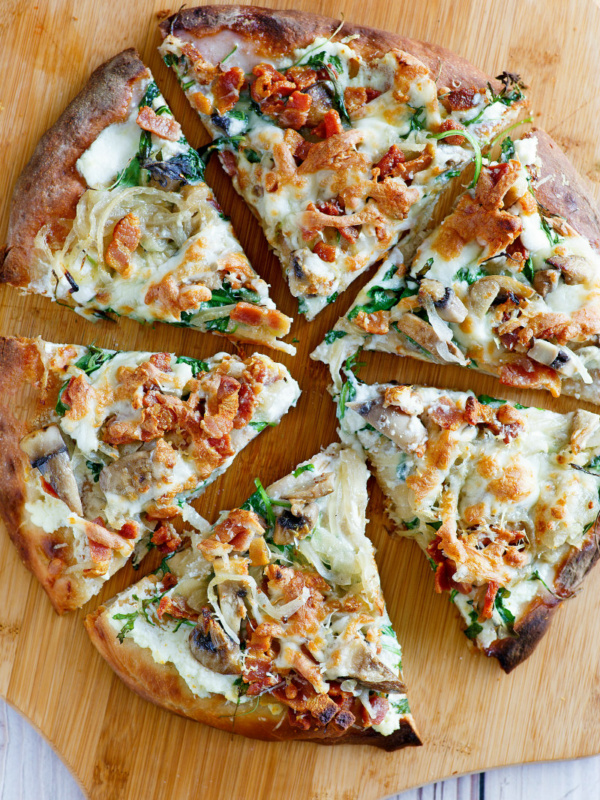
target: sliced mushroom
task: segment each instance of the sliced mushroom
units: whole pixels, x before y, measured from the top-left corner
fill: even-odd
[[[315,84],[303,90],[303,93],[308,94],[313,99],[307,117],[306,124],[310,127],[314,127],[322,121],[325,115],[333,106],[333,99],[334,95],[333,84],[328,81],[317,81]]]
[[[534,293],[533,288],[511,276],[491,275],[482,277],[471,286],[469,293],[469,302],[474,313],[480,317],[484,316],[494,302],[506,295],[522,299],[529,299]]]
[[[76,514],[82,515],[83,511],[78,488],[72,468],[67,449],[58,426],[52,425],[47,428],[33,432],[21,440],[20,447],[29,458],[32,467],[38,470],[63,502]]]
[[[128,497],[137,496],[141,493],[147,491],[151,485],[165,476],[167,469],[164,464],[154,459],[154,451],[140,450],[120,458],[111,464],[104,467],[100,473],[99,482],[100,488],[106,493],[110,492]]]
[[[414,314],[409,313],[404,315],[396,322],[396,326],[399,331],[412,339],[435,360],[441,363],[452,363],[457,362],[462,364],[466,363],[463,354],[452,341],[442,341],[431,325]],[[447,348],[448,358],[441,352],[445,348]]]
[[[191,632],[189,638],[190,649],[193,656],[198,662],[211,671],[221,674],[241,674],[241,652],[239,647],[225,632],[219,623],[213,618],[209,609],[203,607],[202,615],[197,624]]]
[[[239,581],[229,580],[218,584],[217,588],[219,599],[219,605],[224,618],[226,622],[233,631],[239,633],[241,622],[246,616],[246,608],[244,600],[248,592]]]
[[[427,279],[423,279],[421,282],[418,295],[420,304],[425,307],[424,297],[428,297],[432,300],[440,318],[446,321],[458,323],[463,322],[468,313],[467,309],[460,299],[459,299],[451,287],[446,287],[439,281]]]
[[[365,402],[348,402],[347,407],[359,414],[378,431],[394,442],[405,451],[413,452],[418,450],[427,443],[427,431],[423,424],[417,416],[410,416],[392,407],[385,407],[383,402],[373,400]]]
[[[533,285],[536,291],[543,297],[552,292],[556,287],[559,281],[560,273],[557,269],[545,269],[534,272]]]
[[[356,680],[365,686],[375,691],[390,692],[403,692],[407,689],[404,684],[390,668],[377,658],[365,640],[361,638],[355,638],[343,647],[341,654],[341,664],[347,677]]]
[[[292,489],[286,494],[282,495],[282,499],[288,499],[294,501],[301,501],[308,502],[329,494],[333,492],[335,486],[334,479],[335,477],[333,472],[329,472],[321,475],[317,476],[301,489]]]
[[[554,344],[541,339],[536,339],[532,347],[528,352],[528,356],[539,363],[546,365],[555,370],[567,376],[571,376],[577,371],[575,363],[568,352]]]
[[[291,544],[296,540],[304,539],[314,530],[318,522],[319,512],[318,506],[314,503],[308,503],[302,507],[300,514],[294,514],[290,509],[285,509],[277,516],[273,538],[274,543],[278,545],[284,545]]]
[[[561,256],[557,255],[547,259],[547,263],[552,267],[560,271],[566,284],[570,285],[583,283],[589,281],[593,276],[593,268],[585,258],[577,255]]]

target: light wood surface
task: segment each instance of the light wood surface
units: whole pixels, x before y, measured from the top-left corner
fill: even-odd
[[[389,755],[372,749],[252,742],[175,717],[139,699],[119,682],[88,642],[81,620],[99,601],[68,617],[56,618],[39,586],[25,571],[3,531],[0,576],[0,692],[45,734],[94,800],[137,798],[274,798],[324,800],[370,800],[449,776],[512,763],[575,757],[600,752],[600,643],[595,630],[600,607],[600,569],[589,579],[582,594],[565,605],[536,654],[512,675],[505,676],[494,661],[470,654],[447,598],[433,594],[431,572],[416,546],[387,539],[380,495],[374,486],[369,515],[390,614],[403,644],[411,704],[426,745]],[[345,18],[445,44],[495,76],[504,69],[521,73],[530,86],[538,120],[568,151],[597,196],[600,182],[600,160],[596,124],[600,111],[600,11],[592,0],[408,0],[399,2],[345,0]],[[0,22],[0,142],[4,168],[0,173],[0,242],[5,234],[10,190],[37,140],[100,62],[127,46],[137,45],[194,146],[206,137],[157,53],[156,14],[165,5],[159,0],[83,0],[79,2],[4,0]],[[355,296],[352,290],[310,324],[297,319],[292,332],[300,341],[296,358],[284,358],[304,392],[296,410],[250,445],[227,474],[197,503],[201,513],[213,520],[220,508],[237,505],[252,491],[254,475],[269,483],[335,438],[335,419],[324,367],[308,360],[309,353]],[[232,348],[215,337],[164,326],[149,327],[130,322],[92,324],[42,298],[20,297],[11,287],[0,290],[0,333],[132,349],[171,350],[197,357]],[[496,381],[465,371],[375,355],[361,374],[362,378],[427,383],[513,397],[521,402],[563,410],[576,408],[574,400],[553,401],[542,393],[504,393]],[[255,267],[272,285],[272,295],[282,311],[295,315],[295,305],[280,278],[279,268],[257,226],[215,163],[207,175]],[[105,600],[140,576],[127,567],[107,584],[98,600]],[[310,0],[284,4],[324,13],[338,13],[341,8]]]

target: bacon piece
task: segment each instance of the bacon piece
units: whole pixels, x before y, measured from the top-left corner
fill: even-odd
[[[182,134],[181,126],[172,116],[164,114],[159,116],[150,106],[144,106],[139,109],[136,121],[139,127],[163,139],[170,141],[177,141],[181,138]]]
[[[253,327],[260,327],[266,329],[275,336],[284,336],[289,332],[291,325],[291,319],[284,315],[276,309],[270,309],[251,304],[244,302],[239,302],[231,312],[229,317],[232,321],[244,324]]]
[[[325,114],[321,122],[314,128],[312,132],[314,136],[327,139],[335,135],[342,134],[344,130],[338,111],[334,109],[330,109]]]
[[[386,698],[376,695],[369,697],[369,702],[374,713],[373,718],[370,714],[367,708],[363,706],[361,710],[361,719],[362,723],[365,728],[380,724],[385,717],[389,709],[389,702]]]
[[[151,285],[147,291],[144,300],[147,305],[156,304],[167,311],[179,316],[180,312],[197,308],[203,302],[210,300],[213,294],[205,285],[180,285],[175,279],[173,275],[168,275],[158,283]]]
[[[181,596],[165,596],[161,598],[157,611],[157,615],[160,621],[165,614],[178,619],[187,619],[191,621],[197,621],[200,616],[198,612],[189,607],[185,599]]]
[[[220,542],[230,543],[234,551],[245,552],[254,538],[260,536],[264,536],[265,528],[257,514],[252,511],[241,509],[235,509],[230,511],[224,520],[214,527],[211,537]],[[202,542],[198,549],[202,549]]]
[[[389,176],[394,177],[399,174],[399,168],[406,160],[403,152],[397,144],[393,144],[380,160],[374,165],[373,169],[379,169],[378,180],[382,180]]]
[[[203,114],[210,114],[212,109],[211,101],[201,92],[194,92],[188,96],[190,103],[195,110]]]
[[[96,392],[89,382],[85,374],[80,374],[71,378],[66,388],[62,393],[61,400],[64,405],[68,407],[68,411],[64,414],[71,420],[77,420],[84,417],[95,400]]]
[[[527,260],[529,253],[522,243],[520,235],[508,246],[506,252],[513,262],[520,264],[520,269],[522,269],[526,260]]]
[[[482,424],[489,428],[494,435],[502,434],[506,444],[512,438],[516,437],[524,424],[523,418],[515,408],[509,404],[504,405],[497,409],[479,402],[476,398],[471,396],[467,400],[465,407],[464,418],[469,425],[477,425]]]
[[[367,162],[365,156],[353,147],[364,139],[364,133],[357,129],[351,129],[329,137],[322,142],[314,143],[309,150],[306,158],[298,169],[299,174],[311,174],[325,169],[337,171],[354,167],[364,168]]]
[[[191,64],[195,76],[198,82],[202,85],[211,84],[218,71],[216,66],[207,61],[195,47],[189,42],[183,42],[180,48]]]
[[[154,532],[151,538],[151,543],[157,547],[160,552],[165,554],[176,551],[181,544],[182,540],[180,536],[171,523],[161,523]]]
[[[124,539],[116,533],[108,530],[104,521],[100,516],[91,521],[84,520],[85,533],[89,540],[112,550],[118,550],[122,548],[124,543]]]
[[[269,562],[271,557],[270,552],[263,538],[261,537],[257,537],[252,540],[248,548],[248,555],[252,566],[266,566]]]
[[[262,623],[252,630],[252,623],[248,622],[248,628],[251,634],[247,637],[243,673],[243,681],[248,684],[247,694],[251,696],[258,695],[276,685],[280,682],[280,678],[275,674],[271,664],[276,652],[271,647],[273,638],[283,637],[284,633],[282,627],[274,623]]]
[[[438,98],[447,111],[451,112],[457,110],[467,110],[471,108],[475,105],[475,96],[479,91],[474,87],[464,87],[451,91],[441,93]]]
[[[364,106],[367,102],[367,89],[364,87],[347,87],[344,91],[344,103],[350,116]]]
[[[533,361],[525,355],[516,360],[501,366],[499,372],[500,382],[505,385],[521,388],[544,388],[549,390],[553,397],[558,397],[560,393],[560,376],[551,368]]]
[[[313,68],[298,66],[287,70],[285,74],[285,79],[289,81],[293,81],[297,89],[301,91],[313,85],[317,79],[317,73]]]
[[[484,208],[489,210],[501,208],[506,194],[520,176],[520,163],[514,159],[510,161],[489,166],[482,170],[475,191],[475,198]]]
[[[313,203],[309,203],[307,209],[304,213],[302,221],[302,227],[305,234],[305,238],[311,238],[319,231],[327,227],[332,227],[338,229],[360,225],[381,222],[381,217],[377,209],[372,206],[367,206],[358,213],[347,215],[338,215],[336,216],[323,214],[316,209]]]
[[[479,620],[481,621],[492,618],[494,603],[499,587],[499,583],[494,581],[490,581],[487,586],[483,607],[479,616]]]
[[[205,414],[200,427],[211,437],[219,438],[233,429],[233,422],[238,410],[238,396],[241,383],[229,375],[212,375],[203,381],[203,386],[208,394]]]
[[[120,536],[126,539],[134,539],[137,537],[139,529],[137,523],[128,521],[120,528],[119,533]]]
[[[251,72],[257,77],[251,85],[251,94],[252,98],[255,102],[260,103],[266,99],[276,95],[288,95],[297,90],[296,84],[274,68],[269,64],[263,63],[255,66]]]
[[[331,263],[335,262],[337,249],[334,245],[329,245],[322,241],[320,241],[314,246],[313,251],[319,258],[325,262]]]
[[[457,589],[461,594],[469,594],[472,589],[470,584],[461,583],[454,581],[454,575],[456,571],[456,566],[453,561],[447,558],[441,550],[442,543],[440,537],[438,536],[427,546],[427,554],[437,565],[436,570],[434,587],[436,592],[439,593],[453,589]]]
[[[171,354],[166,352],[160,353],[155,353],[151,355],[149,359],[149,363],[161,370],[163,372],[172,372],[171,365]]]
[[[295,90],[289,98],[285,108],[278,117],[278,121],[282,127],[297,130],[305,125],[312,102],[312,96],[296,91]]]
[[[429,411],[429,415],[432,421],[440,427],[447,430],[456,430],[464,424],[465,420],[463,412],[447,397],[442,397],[436,405]]]
[[[288,147],[293,157],[301,161],[305,159],[311,146],[311,143],[304,139],[304,137],[299,133],[291,128],[288,128],[284,134],[284,142]]]
[[[369,194],[376,203],[382,212],[392,219],[404,219],[412,206],[419,198],[419,193],[417,189],[413,187],[408,187],[403,180],[397,180],[387,179],[380,183],[373,182],[369,190]]]
[[[250,282],[257,276],[249,263],[246,257],[240,253],[232,253],[217,261],[219,275],[226,276],[233,289],[237,289],[247,286],[250,288]]]
[[[238,101],[240,96],[240,92],[244,84],[245,78],[244,71],[239,67],[234,67],[221,74],[220,73],[214,86],[213,90],[215,101],[215,106],[219,114],[223,114],[232,109]]]
[[[382,310],[368,314],[363,311],[359,312],[354,319],[353,323],[367,332],[371,334],[385,334],[389,332],[390,318],[390,312],[386,310]]]
[[[432,162],[435,153],[433,145],[428,144],[421,154],[412,159],[398,164],[396,170],[396,175],[406,181],[413,178],[414,174],[429,167]]]
[[[132,213],[129,213],[116,223],[113,232],[112,238],[105,255],[105,261],[107,265],[125,277],[130,273],[131,258],[138,246],[142,235],[139,218]]]
[[[460,131],[465,130],[465,126],[459,122],[451,119],[447,119],[436,127],[436,132],[446,132],[452,130]],[[444,138],[443,140],[444,144],[461,146],[466,141],[465,137],[460,135],[450,136]]]
[[[111,548],[105,546],[90,538],[89,542],[90,556],[92,561],[96,564],[108,564],[111,560],[112,556],[112,552]]]

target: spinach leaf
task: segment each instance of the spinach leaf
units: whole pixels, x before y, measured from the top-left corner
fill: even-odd
[[[515,157],[515,150],[514,143],[511,137],[507,136],[501,143],[501,153],[500,162],[507,162],[511,159]]]
[[[139,104],[140,109],[145,106],[152,108],[152,104],[155,99],[160,95],[160,91],[156,83],[153,80],[148,86]]]
[[[383,281],[387,281],[392,279],[396,273],[398,269],[398,265],[392,265],[386,272],[383,277]]]
[[[559,235],[551,226],[547,218],[541,215],[540,219],[542,228],[551,246],[553,246],[559,243],[561,239]]]
[[[244,137],[242,134],[232,136],[223,136],[216,139],[212,142],[198,149],[197,153],[205,166],[207,164],[213,152],[220,152],[226,150],[237,152],[238,147]]]
[[[528,281],[533,285],[534,278],[534,274],[533,263],[531,256],[528,257],[523,268],[523,274]]]
[[[410,713],[409,703],[406,697],[400,700],[392,703],[393,708],[401,715],[405,715]]]
[[[94,462],[90,460],[86,460],[86,466],[93,476],[93,480],[96,484],[99,480],[100,474],[104,468],[105,464],[101,462]]]
[[[327,301],[326,299],[327,304],[330,304],[336,301],[339,295],[339,292],[335,292],[333,293],[327,297]]]
[[[119,642],[123,644],[126,634],[133,629],[135,622],[139,614],[137,610],[128,614],[124,613],[116,614],[111,618],[118,620],[127,620],[117,635]]]
[[[81,369],[87,374],[89,375],[98,369],[117,355],[117,352],[112,352],[90,345],[88,348],[88,353],[81,357],[75,364],[75,366]]]
[[[437,568],[438,566],[434,559],[430,557],[428,557],[428,561],[432,571],[437,572]]]
[[[345,105],[344,97],[344,93],[338,78],[343,72],[343,66],[341,60],[338,56],[334,55],[329,56],[325,51],[320,51],[311,56],[306,63],[309,66],[317,70],[323,69],[327,74],[329,80],[333,86],[333,104],[338,112],[343,125],[346,127],[351,127],[351,120]]]
[[[484,405],[489,405],[498,406],[506,404],[507,401],[505,400],[492,397],[486,394],[482,394],[477,396],[478,401]]]
[[[458,590],[456,589],[452,589],[450,593],[449,602],[454,603],[455,597],[457,596],[458,592]]]
[[[476,610],[472,610],[469,614],[470,619],[471,623],[463,632],[469,639],[473,640],[481,633],[483,629],[482,625],[478,623],[478,613]],[[468,602],[472,604],[472,600]]]
[[[420,519],[415,517],[415,518],[410,521],[406,522],[405,520],[404,524],[406,530],[412,530],[420,526]]]
[[[348,380],[344,383],[340,392],[338,401],[339,413],[339,419],[341,419],[345,416],[347,403],[355,399],[356,395],[356,389],[353,382]]]
[[[262,421],[258,422],[254,422],[250,421],[249,425],[259,432],[261,432],[267,427],[274,427],[279,424],[276,422],[268,422]]]
[[[380,286],[373,286],[367,292],[370,301],[362,305],[356,306],[348,312],[347,319],[350,321],[356,317],[360,311],[369,314],[382,310],[389,310],[398,303],[401,294],[400,290],[396,290],[386,289]]]
[[[495,607],[508,630],[512,632],[515,621],[515,616],[509,609],[504,606],[504,598],[510,597],[510,592],[504,587],[500,587],[497,592],[494,603]]]
[[[467,267],[461,267],[455,274],[453,280],[460,281],[466,281],[470,286],[482,277],[486,276],[487,272],[480,267],[471,268]]]
[[[177,632],[181,626],[185,624],[186,625],[194,627],[196,623],[190,620],[183,618],[178,621],[173,631],[173,633]]]
[[[70,410],[71,406],[65,404],[62,399],[64,392],[70,383],[70,379],[64,382],[64,383],[59,391],[57,401],[55,408],[56,413],[61,417],[65,415],[68,410]]]
[[[184,363],[188,364],[191,368],[193,377],[195,377],[202,372],[209,372],[209,367],[208,363],[200,360],[189,357],[184,356],[180,356],[176,358],[176,363]]]
[[[554,596],[557,596],[554,591],[550,588],[540,575],[538,570],[535,570],[531,575],[528,580],[532,581],[537,580],[541,582],[548,592]]]
[[[260,303],[261,298],[258,293],[244,288],[234,289],[225,281],[222,288],[213,290],[211,299],[202,303],[200,308],[209,308],[235,304],[239,302]]]
[[[243,509],[252,510],[267,521],[270,528],[274,527],[275,521],[275,515],[272,507],[272,503],[263,486],[259,478],[255,478],[254,483],[258,490],[240,507]]]
[[[243,152],[247,160],[251,163],[261,163],[261,155],[255,150],[250,148],[246,148]]]
[[[207,331],[217,331],[223,333],[227,332],[228,327],[230,320],[230,316],[226,316],[206,321],[205,325]]]
[[[315,468],[313,463],[307,464],[299,467],[292,473],[294,478],[296,478],[301,474],[307,471],[314,471]]]
[[[426,115],[426,110],[425,106],[415,108],[408,106],[414,110],[410,120],[409,129],[406,134],[400,135],[399,138],[403,140],[407,139],[410,133],[425,130],[427,122]],[[453,132],[456,136],[456,131]]]
[[[205,165],[196,151],[191,147],[188,152],[177,155],[165,161],[155,161],[147,158],[141,161],[140,167],[147,170],[162,187],[167,187],[170,181],[176,181],[186,184],[194,184],[204,180]]]
[[[346,336],[348,334],[344,331],[329,330],[325,335],[324,339],[325,343],[329,345],[334,343],[333,342]]]
[[[600,455],[597,455],[599,456],[595,456],[586,466],[586,469],[593,470],[600,470]]]

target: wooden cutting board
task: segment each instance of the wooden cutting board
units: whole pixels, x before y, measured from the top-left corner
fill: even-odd
[[[380,494],[373,485],[369,532],[377,547],[383,586],[392,618],[401,639],[412,708],[425,746],[388,754],[371,749],[253,742],[178,718],[139,699],[118,680],[90,644],[82,625],[83,616],[97,605],[97,598],[82,611],[58,619],[38,584],[27,574],[3,530],[0,569],[0,692],[48,738],[94,800],[136,798],[285,798],[289,800],[375,800],[409,787],[456,774],[520,762],[577,757],[600,752],[600,568],[590,577],[581,596],[565,604],[536,654],[509,677],[503,674],[495,661],[470,653],[447,596],[434,595],[431,571],[415,545],[387,538]],[[529,84],[538,121],[564,146],[597,197],[600,190],[600,149],[596,138],[600,116],[600,10],[592,0],[347,0],[339,4],[305,0],[271,2],[276,5],[345,16],[349,20],[444,44],[494,76],[504,69],[520,73]],[[151,68],[190,141],[198,147],[207,137],[157,53],[157,12],[164,10],[164,0],[3,0],[0,21],[0,242],[4,239],[11,190],[36,141],[88,78],[91,69],[123,48],[135,45]],[[357,286],[310,324],[298,318],[292,332],[300,341],[296,358],[282,358],[303,387],[302,400],[276,429],[266,431],[239,456],[233,468],[197,503],[201,513],[213,520],[220,508],[234,507],[252,492],[254,475],[266,485],[336,438],[333,405],[326,391],[328,377],[325,368],[307,356],[354,297]],[[170,350],[200,358],[231,346],[215,337],[164,326],[148,327],[129,322],[91,324],[66,309],[7,287],[0,289],[0,333],[128,349]],[[484,392],[562,411],[577,407],[573,400],[554,401],[546,394],[506,392],[495,380],[468,371],[373,355],[361,375],[368,380],[401,380]],[[207,175],[254,265],[272,285],[272,294],[281,310],[295,316],[296,309],[258,227],[214,162]],[[140,576],[128,567],[108,582],[99,599],[105,600]]]

